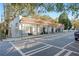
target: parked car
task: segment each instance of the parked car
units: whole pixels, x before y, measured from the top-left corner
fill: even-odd
[[[74,32],[75,40],[78,41],[79,41],[79,30],[78,30]]]

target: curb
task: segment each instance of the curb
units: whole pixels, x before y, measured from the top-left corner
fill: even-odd
[[[55,33],[47,34],[39,35],[31,36],[25,37],[13,38],[2,39],[2,41],[10,41],[23,40],[30,39],[42,37],[51,35],[52,34],[52,35],[64,33],[69,33],[67,32],[59,32]]]

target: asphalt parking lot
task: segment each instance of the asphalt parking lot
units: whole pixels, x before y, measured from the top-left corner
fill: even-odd
[[[29,39],[27,39],[23,40],[25,39],[20,40],[6,41],[0,42],[0,56],[79,56],[79,42],[74,40],[74,37],[73,32],[68,32],[66,33],[57,34],[53,35],[53,34],[46,36],[34,38],[32,39],[33,38]]]

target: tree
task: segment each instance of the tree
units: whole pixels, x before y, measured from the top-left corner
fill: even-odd
[[[79,7],[79,4],[73,4],[72,2],[72,4],[58,3],[50,3],[52,4],[48,3],[11,3],[7,4],[4,4],[4,11],[5,17],[4,15],[5,19],[6,27],[5,25],[6,29],[5,30],[9,27],[8,23],[9,25],[10,21],[12,21],[16,16],[21,15],[26,12],[27,15],[26,16],[32,15],[30,16],[32,16],[36,15],[40,13],[49,12],[53,11],[58,12],[65,11],[69,11],[67,12],[71,11],[74,16],[75,14],[75,18],[78,17],[79,13],[78,11]],[[68,25],[65,24],[67,28]]]
[[[26,11],[24,12],[27,12],[27,16],[30,15],[34,15],[35,13],[35,9],[40,6],[37,6],[41,4],[38,4],[26,3],[27,4],[23,3],[25,4],[19,3],[11,3],[9,4],[4,4],[4,14],[5,24],[4,28],[5,26],[4,32],[5,30],[5,34],[9,29],[9,24],[13,19],[14,21],[14,18],[22,14],[25,9]]]
[[[65,25],[65,29],[70,29],[71,27],[71,23],[66,12],[63,12],[59,17],[58,22],[61,23]]]
[[[74,29],[79,29],[79,20],[77,19],[78,20],[73,20],[72,23],[72,27],[73,25]]]
[[[72,24],[70,20],[68,22],[68,29],[71,29],[72,28]]]

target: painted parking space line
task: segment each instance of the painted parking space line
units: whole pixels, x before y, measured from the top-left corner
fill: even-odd
[[[42,41],[41,43],[48,45],[48,46],[52,46],[57,48],[62,49],[62,48],[53,45],[50,45],[51,44],[43,43]],[[32,53],[27,55],[32,55],[39,52],[42,51],[40,47],[40,51],[37,51],[35,53]],[[71,51],[71,50],[67,50],[67,51]],[[46,49],[51,47],[48,47]],[[76,53],[76,52],[72,51],[73,52]],[[25,54],[23,53],[23,54]],[[64,51],[65,51],[65,50]],[[78,54],[78,53],[77,54]]]
[[[39,42],[46,45],[53,46],[53,45],[43,42]]]
[[[25,53],[26,54],[39,50],[40,50],[47,47],[51,46],[52,45],[41,43],[43,42],[38,42],[38,43],[46,45],[32,50]]]
[[[74,43],[74,41],[72,42],[68,45],[67,46],[66,45],[64,49],[67,49],[67,50],[71,51],[77,54],[79,54],[79,52],[76,51],[79,51],[79,49],[78,49],[79,47],[76,46],[77,45],[79,46],[79,44],[78,43]],[[76,44],[76,45],[73,45],[73,44]],[[69,49],[69,48],[72,48],[72,49]],[[68,48],[68,47],[70,47]],[[74,49],[74,50],[73,50]]]
[[[71,51],[73,52],[71,53],[79,54],[78,52]]]
[[[54,47],[54,46],[46,43],[40,42],[49,46],[47,47],[43,48],[45,47],[39,49],[38,48],[36,52],[36,50],[29,54],[26,55],[33,55],[40,52],[49,48]],[[61,49],[57,47],[56,47],[54,48]],[[64,48],[64,50],[65,50],[65,49]]]
[[[41,42],[41,43],[52,46],[53,47],[60,49],[64,49],[63,48],[53,45],[43,42]]]
[[[72,52],[73,51],[69,51],[63,56],[69,56]]]
[[[61,35],[57,36],[59,35],[54,35],[45,37],[39,38],[35,38],[36,40],[40,39],[41,40],[53,40],[61,38],[71,34],[72,33],[64,35]],[[53,39],[48,39],[51,38],[54,37]]]
[[[49,36],[51,35],[47,35],[40,37],[32,38],[28,38],[24,37],[26,38],[21,38],[21,40],[24,39],[24,40],[29,39],[30,40],[34,39],[38,39],[49,40],[49,39],[45,39],[47,38],[54,37],[60,36],[59,37],[61,36],[62,37],[62,33],[57,34],[53,35]],[[70,35],[72,33],[70,33],[66,35],[63,35],[64,36]],[[51,40],[52,40],[51,38],[50,41]],[[57,37],[57,39],[58,39],[58,38]],[[17,41],[17,40],[16,39],[16,41]]]
[[[79,54],[78,52],[67,49],[58,47],[58,46],[51,45],[53,47],[57,47],[55,48],[62,49],[63,50],[62,53],[64,50],[69,51],[73,52],[77,54]],[[59,52],[57,53],[60,54],[61,52]],[[43,44],[47,44],[48,43],[45,43]],[[72,41],[72,43],[73,43],[73,42]],[[48,44],[49,45],[51,44]],[[68,45],[69,45],[69,44],[68,43]],[[55,53],[55,55],[56,55],[56,54]]]
[[[10,47],[12,48],[9,48],[8,52],[5,54],[7,54],[12,51],[14,47]]]
[[[33,52],[43,49],[48,47],[52,47],[52,45],[41,42],[38,43],[40,43],[45,45],[45,46],[35,49],[32,50],[25,53],[26,55]]]
[[[74,48],[75,49],[79,50],[79,49],[75,47],[70,45],[70,47]]]
[[[35,52],[42,49],[49,47],[48,45],[42,47],[29,51],[24,54],[27,55],[31,53]]]
[[[13,46],[21,53],[19,54],[26,55],[24,54],[31,55],[32,55],[41,51],[43,51],[43,48],[46,48],[44,50],[49,48],[53,46],[56,47],[56,46],[45,43],[41,42],[44,44],[46,44],[46,46],[41,47],[33,52],[32,50],[33,53],[29,52],[26,52],[24,53],[21,51],[20,50],[17,46],[16,48],[16,44],[15,46],[12,42],[10,43],[14,45]],[[64,51],[60,51],[62,52],[58,54],[60,54],[66,50],[62,50]],[[62,36],[57,37],[59,38],[55,37],[58,39]],[[62,49],[62,48],[57,47],[57,48]],[[64,36],[66,36],[65,34]],[[40,39],[42,39],[41,37]]]
[[[78,52],[67,49],[65,50],[70,51],[72,51],[74,53],[79,54]]]
[[[77,54],[79,54],[78,52],[67,49],[58,47],[56,46],[52,46],[63,50],[65,49],[67,51],[71,51]]]
[[[35,52],[28,54],[26,55],[30,56],[39,52],[47,49],[53,47],[51,46],[44,48]]]
[[[64,49],[62,50],[53,56],[58,56],[67,50]]]
[[[79,54],[73,53],[73,52],[68,56],[79,56]]]
[[[79,43],[73,43],[78,45],[79,45]]]
[[[25,43],[13,44],[20,49],[21,48],[26,48],[24,47],[28,48],[39,45],[42,43],[39,42],[23,42]]]
[[[73,40],[72,42],[71,42],[63,47],[63,49],[74,42]]]
[[[21,50],[20,52],[19,48],[17,48],[12,42],[8,42],[19,52],[22,56],[26,56],[25,55]]]
[[[39,50],[43,49],[47,48],[46,49],[50,47],[50,45],[48,44],[41,43],[45,45],[45,46],[35,49],[29,51],[24,53],[24,52],[21,51],[16,45],[11,42],[10,42],[16,49],[17,50],[21,53],[19,54],[26,55],[30,53],[32,53]],[[40,43],[42,42],[37,42]]]

